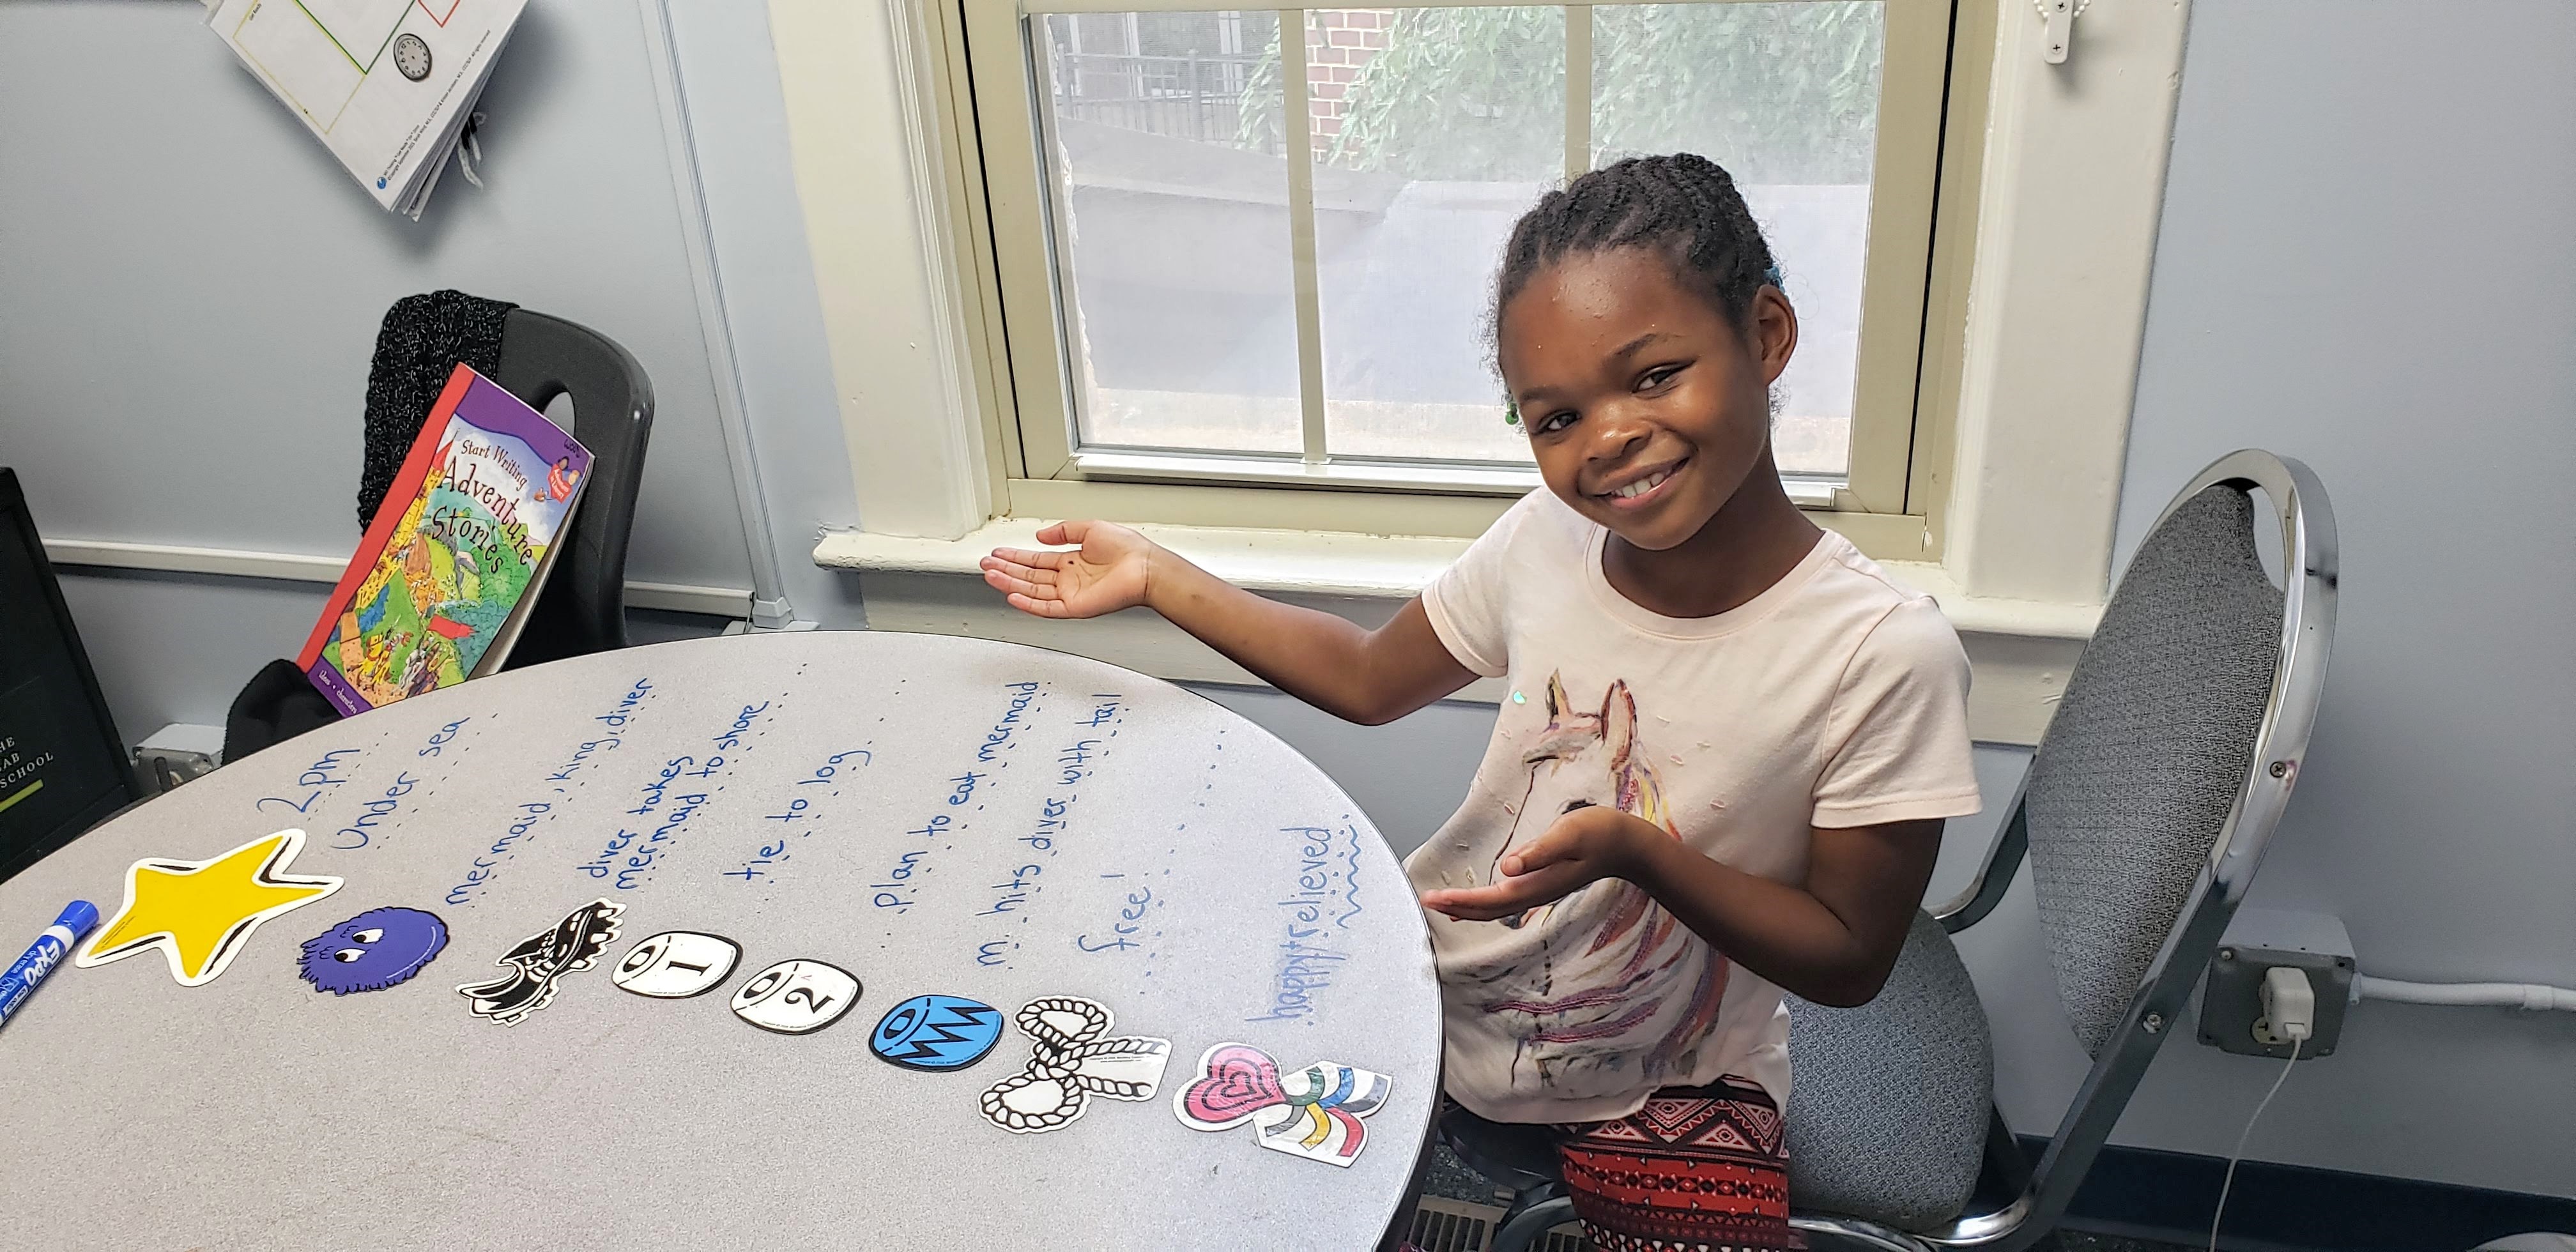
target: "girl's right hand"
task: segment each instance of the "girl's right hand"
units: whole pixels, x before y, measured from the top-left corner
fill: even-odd
[[[1000,548],[979,562],[987,584],[1004,593],[1010,606],[1034,615],[1053,618],[1087,618],[1145,604],[1155,544],[1130,528],[1102,521],[1076,520],[1051,525],[1036,533],[1037,542],[1052,545],[1079,545],[1074,551],[1040,551]]]

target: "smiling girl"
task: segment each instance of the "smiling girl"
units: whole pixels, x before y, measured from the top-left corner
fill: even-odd
[[[1522,499],[1422,593],[1377,630],[1240,591],[1123,526],[1069,520],[1037,536],[1075,551],[998,550],[983,562],[987,580],[1024,612],[1068,619],[1146,605],[1281,689],[1348,720],[1377,725],[1489,676],[1510,689],[1466,800],[1406,864],[1426,908],[1444,992],[1447,1096],[1476,1119],[1544,1128],[1594,1245],[1604,1248],[1791,1248],[1781,1114],[1790,1080],[1783,990],[1829,1005],[1873,998],[1895,961],[1932,869],[1945,819],[1979,810],[1965,721],[1968,668],[1954,633],[1931,600],[1897,586],[1846,540],[1809,522],[1787,497],[1772,459],[1770,393],[1796,348],[1798,326],[1766,244],[1727,173],[1702,157],[1623,160],[1549,194],[1514,227],[1496,284],[1497,367],[1547,488]]]

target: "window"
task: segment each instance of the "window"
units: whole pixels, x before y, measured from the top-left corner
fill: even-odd
[[[982,192],[991,312],[985,393],[999,404],[1008,477],[1028,487],[1107,481],[1279,485],[1489,497],[1495,508],[1538,481],[1520,432],[1505,424],[1485,330],[1491,278],[1509,226],[1544,190],[1572,174],[1631,154],[1695,150],[1729,167],[1771,240],[1802,322],[1801,350],[1780,389],[1775,448],[1800,502],[1847,513],[1923,514],[1909,495],[1953,0],[1701,0],[1685,3],[1218,10],[1150,7],[1154,0],[961,0],[962,147]]]
[[[1471,482],[1513,467],[1462,460],[1411,464],[1428,490],[1346,490],[1309,480],[1294,490],[1227,479],[1111,481],[1076,462],[1070,375],[1023,371],[1019,354],[1054,333],[1058,273],[1045,265],[1000,281],[1006,251],[1048,258],[1034,93],[994,96],[993,55],[1023,88],[1036,82],[1027,30],[1016,10],[970,0],[856,6],[842,0],[772,0],[769,11],[798,188],[861,526],[824,532],[815,563],[862,577],[872,628],[967,633],[1082,653],[1177,680],[1251,682],[1225,659],[1150,616],[1066,624],[1013,612],[977,586],[977,558],[998,543],[1026,544],[1039,519],[1100,515],[1146,524],[1223,578],[1372,621],[1414,592],[1508,503]],[[1978,671],[1969,724],[1980,741],[2029,744],[2050,716],[2075,652],[2097,614],[2109,571],[2187,13],[2180,5],[2093,6],[2063,63],[2048,61],[2048,27],[2026,7],[1885,0],[1847,485],[1820,517],[1905,582],[1940,598]],[[1883,458],[1882,415],[1908,412],[1881,399],[1911,372],[1923,397],[1904,457]],[[1881,377],[1880,325],[1920,336],[1919,363]],[[1056,470],[1020,442],[1048,438],[1048,423],[1022,412],[1021,393],[1043,405],[1052,389]],[[1906,465],[1896,513],[1871,481],[1874,465]],[[1896,203],[1937,181],[1938,219]],[[1037,308],[1039,336],[1002,333]],[[1886,282],[1891,261],[1911,256],[1915,277]],[[1013,244],[1008,222],[1037,223]]]

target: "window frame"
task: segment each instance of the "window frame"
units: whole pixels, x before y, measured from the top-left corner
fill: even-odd
[[[1207,10],[1206,0],[924,0],[925,34],[937,39],[943,142],[959,224],[957,267],[976,328],[969,354],[983,413],[997,516],[1103,516],[1130,522],[1473,536],[1540,481],[1531,467],[1421,467],[1373,461],[1314,461],[1321,429],[1320,358],[1313,282],[1298,284],[1308,460],[1078,447],[1066,312],[1076,308],[1063,282],[1045,188],[1043,77],[1030,24],[1057,13]],[[1945,364],[1926,349],[1957,340],[1926,316],[1947,309],[1934,295],[1974,225],[1939,210],[1975,203],[1953,184],[1974,179],[1973,163],[1945,158],[1945,145],[1976,134],[1985,93],[1955,91],[1956,54],[1958,23],[1976,23],[1977,0],[1881,0],[1885,34],[1848,479],[1788,478],[1793,499],[1876,557],[1920,559],[1940,552],[1938,494],[1928,490],[1921,453],[1947,446],[1947,406],[1927,402],[1927,383]],[[1569,57],[1567,169],[1588,161],[1593,81],[1588,57]],[[1592,5],[1564,5],[1569,54],[1590,52]],[[1311,151],[1290,166],[1291,223],[1311,207]],[[1302,116],[1303,78],[1289,73],[1289,115]],[[1285,29],[1309,10],[1277,9]],[[1430,0],[1430,8],[1472,5],[1478,0]]]

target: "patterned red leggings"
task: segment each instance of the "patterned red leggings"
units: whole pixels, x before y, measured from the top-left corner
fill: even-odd
[[[1781,1115],[1764,1089],[1741,1080],[1723,1079],[1705,1087],[1659,1089],[1636,1114],[1613,1121],[1564,1126],[1559,1151],[1563,1176],[1590,1243],[1605,1252],[1773,1252],[1806,1246],[1788,1225],[1787,1165]]]

